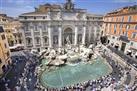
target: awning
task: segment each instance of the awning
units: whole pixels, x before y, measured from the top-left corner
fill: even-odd
[[[120,36],[119,40],[126,42],[129,42],[128,37],[124,36]]]
[[[132,51],[131,50],[127,50],[127,52],[131,53]]]
[[[23,47],[25,45],[21,44],[16,44],[17,47]]]
[[[13,46],[9,47],[9,49],[16,49],[18,47],[16,46]]]
[[[137,48],[133,47],[130,47],[130,51],[131,50],[137,51]]]

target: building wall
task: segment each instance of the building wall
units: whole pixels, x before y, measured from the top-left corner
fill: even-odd
[[[4,29],[6,33],[6,36],[8,40],[9,46],[13,46],[17,44],[22,44],[23,43],[22,36],[22,30],[21,32],[22,25],[19,21],[12,19],[7,16],[0,16],[0,25],[3,26]]]
[[[114,11],[116,12],[111,12],[105,15],[104,17],[104,21],[103,28],[104,36],[108,36],[108,38],[110,41],[111,44],[113,41],[114,45],[117,43],[119,44],[119,50],[121,46],[121,42],[124,42],[119,40],[120,36],[124,36],[128,38],[129,42],[126,42],[126,44],[127,44],[124,52],[125,52],[129,49],[131,48],[129,47],[134,47],[136,50],[137,48],[136,44],[137,40],[137,8],[136,8],[137,6],[133,6],[129,7],[123,8],[119,10]],[[133,45],[130,45],[130,43],[132,40]],[[113,37],[118,37],[114,39],[113,38]],[[130,9],[133,8],[132,10]]]
[[[95,41],[99,40],[100,32],[101,32],[100,28],[102,25],[102,16],[99,16],[91,14],[87,14],[86,10],[82,9],[67,10],[63,8],[62,9],[54,6],[55,5],[50,5],[50,7],[55,7],[46,9],[46,11],[43,10],[43,7],[49,7],[49,5],[42,5],[33,12],[23,14],[19,16],[20,21],[23,23],[24,35],[25,47],[30,50],[33,49],[41,50],[46,48],[49,47],[55,48],[60,47],[64,47],[65,45],[64,40],[65,42],[66,37],[69,36],[73,38],[69,40],[72,40],[72,43],[70,44],[75,45],[84,44],[88,45],[94,41]],[[71,31],[66,34],[66,30],[69,29]],[[95,37],[91,36],[94,35]],[[93,31],[94,29],[94,33]],[[44,39],[45,38],[47,39]],[[37,43],[38,42],[40,43]]]
[[[1,76],[3,72],[2,67],[4,67],[5,64],[5,68],[10,62],[11,64],[10,53],[10,52],[8,44],[7,39],[4,32],[2,33],[0,33],[0,74]]]

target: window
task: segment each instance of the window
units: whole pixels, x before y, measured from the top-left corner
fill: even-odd
[[[26,20],[27,18],[25,15],[24,19]]]
[[[46,24],[42,24],[43,30],[46,31],[47,29],[47,25]]]
[[[108,17],[107,20],[108,21],[109,21]],[[93,20],[94,20],[94,19],[93,18]]]
[[[128,17],[128,22],[131,22],[131,16]]]
[[[7,53],[7,57],[11,56],[10,55],[9,50]]]
[[[113,22],[113,16],[111,19],[111,22]]]
[[[6,21],[6,19],[2,19],[2,21]]]
[[[27,45],[31,44],[31,38],[27,38],[26,41],[27,39]]]
[[[130,25],[126,25],[126,28],[127,30],[130,29]]]
[[[120,30],[122,28],[122,24],[120,24],[119,26]]]
[[[5,35],[1,35],[2,40],[6,39],[5,38]]]
[[[114,26],[114,34],[116,34],[116,23]]]
[[[42,18],[45,19],[45,17]]]
[[[124,22],[124,15],[122,18],[122,22]]]
[[[35,38],[36,42],[36,44],[40,44],[40,38],[36,37],[38,38]]]
[[[37,31],[38,31],[38,27],[37,24],[34,24],[34,30]]]
[[[135,30],[137,30],[137,24],[135,27]]]
[[[123,36],[125,32],[123,30]]]
[[[2,62],[1,57],[0,59],[0,65]]]
[[[5,48],[7,48],[7,45],[5,43]]]
[[[124,28],[124,25],[122,23],[121,28]]]
[[[118,18],[116,18],[116,22],[118,22]]]
[[[29,28],[32,29],[34,28],[33,25],[30,25]]]
[[[136,38],[136,33],[133,33],[132,36],[133,39]]]
[[[126,36],[128,37],[128,32],[126,30],[125,35]]]
[[[48,38],[46,37],[44,37],[44,43],[48,43]]]
[[[33,18],[36,19],[36,17]]]
[[[42,25],[37,26],[40,28],[38,29],[42,29]]]
[[[20,45],[22,42],[22,40],[20,38],[19,41]]]
[[[37,51],[40,52],[40,48],[37,48]]]
[[[24,28],[25,31],[29,31],[29,29],[27,28],[29,28],[27,24],[24,24],[23,30]]]

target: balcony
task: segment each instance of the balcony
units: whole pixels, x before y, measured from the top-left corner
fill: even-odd
[[[33,44],[31,43],[25,45],[28,47],[33,47]]]
[[[42,32],[42,36],[47,35],[48,35],[48,32]]]
[[[25,36],[31,36],[31,32],[27,32],[26,31]]]
[[[35,43],[36,47],[42,46],[41,45],[41,43]]]
[[[43,43],[43,46],[49,46],[49,44],[47,43]]]
[[[35,36],[39,36],[40,34],[40,32],[38,31],[36,32],[35,30],[34,35]]]

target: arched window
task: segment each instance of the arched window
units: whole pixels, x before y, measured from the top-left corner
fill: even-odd
[[[48,42],[48,37],[43,37],[43,41],[46,45]]]
[[[26,37],[26,41],[27,45],[30,45],[32,43],[32,39],[28,37],[27,39]]]

